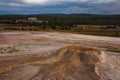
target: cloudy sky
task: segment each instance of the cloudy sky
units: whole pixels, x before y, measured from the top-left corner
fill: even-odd
[[[63,13],[67,14],[72,13],[82,13],[99,14],[120,14],[120,0],[0,0],[0,14],[41,14],[58,13]]]

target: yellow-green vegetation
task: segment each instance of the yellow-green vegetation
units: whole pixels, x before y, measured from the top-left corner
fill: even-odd
[[[6,47],[0,47],[0,54],[11,53],[18,52],[20,50],[18,49],[14,46],[8,46]]]
[[[116,37],[120,37],[120,31],[82,31],[78,33],[90,35],[103,36],[107,36]]]
[[[106,51],[115,52],[120,53],[120,50],[116,49],[110,49]]]
[[[67,32],[81,34],[89,35],[102,36],[115,37],[120,37],[120,30],[102,30],[104,29],[98,30],[88,30],[82,29],[84,30],[79,29],[77,30],[58,30],[62,32]]]

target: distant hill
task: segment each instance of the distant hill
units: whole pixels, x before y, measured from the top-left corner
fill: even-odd
[[[27,19],[29,17],[35,17],[41,20],[46,20],[53,23],[56,22],[63,22],[67,23],[80,24],[88,24],[103,25],[120,25],[120,15],[105,15],[91,14],[33,14],[27,15],[15,14],[13,15],[0,15],[0,20],[12,20],[23,19]]]

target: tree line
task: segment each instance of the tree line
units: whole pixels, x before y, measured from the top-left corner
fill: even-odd
[[[22,26],[26,27],[24,26],[38,27],[43,29],[47,28],[52,29],[68,29],[68,30],[75,27],[77,25],[120,25],[120,15],[101,15],[85,14],[37,14],[33,15],[0,15],[0,22],[2,24],[10,24],[15,26],[16,25]],[[29,23],[23,22],[15,23],[15,21],[19,19],[20,20],[27,20],[28,17],[34,17],[38,19],[39,20],[49,21],[48,22],[47,24],[43,22],[44,23]],[[7,22],[2,22],[1,20],[7,20]]]

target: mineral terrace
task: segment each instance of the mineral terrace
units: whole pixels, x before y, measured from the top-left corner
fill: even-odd
[[[93,36],[77,34],[68,33],[60,32],[26,32],[12,31],[10,32],[0,32],[0,80],[120,80],[120,38],[104,37]]]

